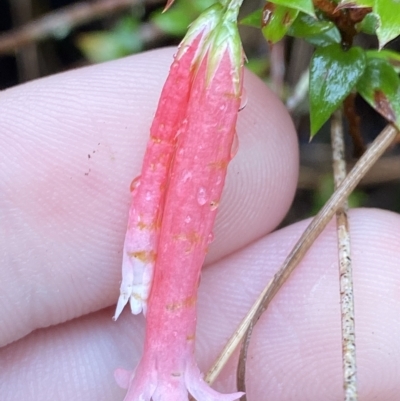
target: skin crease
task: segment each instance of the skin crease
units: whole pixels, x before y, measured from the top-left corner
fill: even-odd
[[[0,343],[0,394],[7,400],[122,400],[125,392],[115,384],[112,374],[116,367],[132,369],[139,359],[144,333],[144,318],[125,311],[116,323],[111,320],[118,294],[122,246],[129,203],[129,184],[139,169],[156,103],[171,60],[172,49],[165,49],[47,78],[3,92],[0,98],[0,146],[2,150],[0,176]],[[246,74],[245,85],[249,100],[239,117],[238,130],[240,149],[229,168],[227,183],[215,230],[215,240],[211,247],[200,285],[197,347],[200,369],[206,370],[262,288],[267,283],[308,223],[302,222],[268,235],[283,217],[292,200],[297,178],[298,153],[293,127],[282,105],[254,76]],[[248,400],[337,400],[341,398],[340,326],[339,319],[337,257],[334,228],[332,223],[319,239],[279,294],[256,328],[250,349],[248,368]],[[400,218],[394,213],[364,209],[352,211],[350,215],[356,295],[356,319],[360,390],[360,400],[395,400],[400,389],[398,374],[400,359],[399,286]],[[233,360],[214,387],[225,392],[234,390]]]

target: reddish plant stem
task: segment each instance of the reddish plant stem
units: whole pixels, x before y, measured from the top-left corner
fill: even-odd
[[[346,98],[343,103],[344,109],[344,113],[346,117],[349,124],[349,133],[352,139],[353,143],[353,154],[355,158],[360,158],[365,151],[365,145],[363,139],[361,135],[361,131],[360,126],[361,120],[356,110],[355,104],[356,94],[351,92]]]
[[[321,11],[336,25],[340,32],[342,37],[342,45],[345,50],[352,47],[353,39],[357,32],[355,25],[363,20],[366,15],[372,11],[372,8],[364,8],[356,9],[340,8],[337,3],[331,0],[313,0],[314,6]]]

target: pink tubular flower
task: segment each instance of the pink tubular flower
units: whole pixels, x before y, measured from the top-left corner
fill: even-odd
[[[240,397],[242,393],[220,394],[209,387],[203,380],[194,358],[196,321],[196,303],[200,272],[208,247],[212,239],[212,230],[225,179],[227,167],[230,160],[242,90],[243,70],[243,55],[236,26],[238,4],[220,9],[216,25],[211,31],[203,30],[200,34],[205,40],[200,43],[197,35],[186,37],[183,43],[188,49],[181,47],[174,64],[193,52],[197,54],[185,66],[191,66],[189,80],[185,81],[187,86],[183,91],[184,102],[180,97],[180,92],[173,95],[174,101],[179,103],[179,111],[171,104],[164,104],[160,101],[154,124],[163,125],[163,120],[156,121],[159,115],[166,119],[165,108],[176,111],[175,129],[176,145],[170,136],[168,140],[174,150],[169,153],[170,166],[163,167],[164,181],[157,181],[157,185],[162,184],[166,189],[166,193],[158,198],[157,226],[161,226],[157,244],[149,247],[155,254],[155,267],[146,313],[147,323],[144,353],[133,374],[120,370],[115,371],[117,382],[128,391],[124,401],[188,401],[188,392],[198,401],[231,401]],[[171,90],[169,77],[162,95],[173,97],[165,93],[167,87]],[[142,173],[140,186],[145,182]],[[158,174],[150,180],[160,179]]]
[[[128,226],[124,244],[122,270],[122,281],[120,289],[120,294],[114,318],[116,320],[129,300],[132,313],[137,314],[142,311],[146,312],[147,300],[151,287],[164,201],[167,179],[179,132],[180,123],[184,120],[189,97],[194,65],[200,51],[209,34],[215,27],[221,14],[221,7],[218,5],[211,8],[193,24],[182,44],[170,69],[170,73],[164,86],[156,113],[150,131],[150,138],[144,158],[141,175],[131,183],[132,199],[128,222]]]

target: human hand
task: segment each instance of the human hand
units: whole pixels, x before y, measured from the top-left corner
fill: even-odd
[[[0,144],[3,156],[0,178],[1,265],[0,277],[0,394],[7,400],[123,400],[124,392],[114,383],[113,370],[118,367],[132,369],[139,360],[144,334],[144,319],[125,312],[116,323],[111,320],[118,294],[122,246],[130,198],[129,183],[138,173],[156,103],[172,57],[172,50],[160,50],[47,78],[3,92],[0,99]],[[289,118],[280,102],[252,75],[246,74],[245,85],[249,100],[239,119],[238,128],[240,150],[231,164],[215,230],[215,240],[211,247],[200,285],[197,345],[200,369],[206,371],[253,301],[278,268],[308,222],[303,222],[268,235],[284,216],[291,202],[296,184],[298,160],[296,138]],[[277,296],[255,330],[249,352],[247,378],[249,399],[290,400],[341,399],[341,356],[338,275],[334,225],[330,224]],[[361,400],[395,400],[399,389],[397,374],[400,362],[399,292],[400,274],[396,268],[400,253],[400,219],[396,214],[374,210],[355,210],[350,214],[356,303],[356,322]],[[215,386],[225,392],[234,390],[233,360]]]

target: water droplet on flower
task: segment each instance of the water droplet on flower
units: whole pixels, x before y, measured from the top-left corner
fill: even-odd
[[[214,240],[214,234],[212,232],[208,235],[207,239],[207,243],[209,244],[213,242]]]
[[[239,111],[243,110],[246,106],[248,102],[248,97],[247,92],[244,87],[242,90],[241,98],[241,102],[239,107]]]
[[[231,148],[230,155],[231,160],[237,154],[239,147],[239,141],[238,136],[236,130],[235,132]]]
[[[192,219],[191,218],[188,214],[187,216],[186,216],[184,221],[186,222],[184,223],[190,223]]]
[[[197,196],[197,200],[199,205],[204,205],[207,201],[206,191],[205,188],[200,187]]]
[[[134,178],[130,185],[130,191],[133,192],[140,184],[140,176],[138,176]]]
[[[186,127],[188,123],[188,120],[187,119],[183,119],[180,126],[175,135],[174,139],[178,139],[177,138],[182,132],[186,130]]]
[[[182,178],[184,183],[185,183],[190,180],[191,180],[192,176],[192,173],[190,172],[185,172]]]
[[[219,205],[219,201],[215,200],[213,201],[211,201],[210,204],[210,210],[213,211],[217,209]]]

